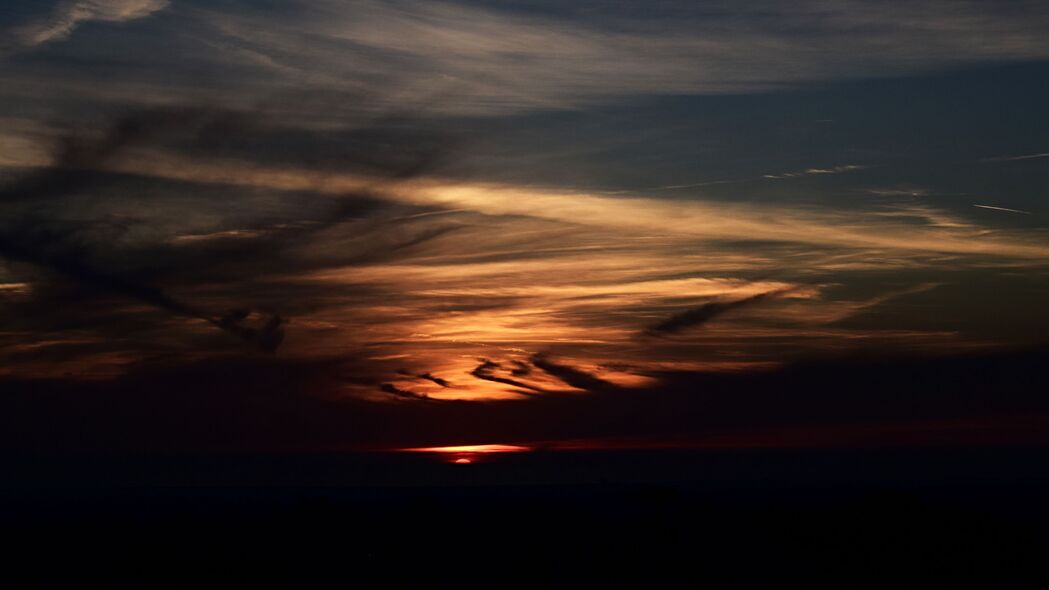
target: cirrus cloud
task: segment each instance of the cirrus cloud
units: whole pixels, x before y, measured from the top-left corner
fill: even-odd
[[[169,0],[76,0],[63,2],[54,7],[49,15],[23,25],[14,31],[14,37],[22,47],[32,47],[68,38],[81,23],[94,21],[109,22],[123,22],[143,18],[169,6]]]

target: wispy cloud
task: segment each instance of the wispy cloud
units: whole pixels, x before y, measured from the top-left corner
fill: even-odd
[[[32,47],[64,39],[71,35],[75,29],[83,23],[92,21],[109,22],[121,22],[134,20],[146,17],[169,6],[169,0],[65,0],[54,7],[49,15],[25,24],[13,31],[13,36],[22,47]]]
[[[367,369],[346,379],[340,394],[374,399],[519,399],[580,392],[645,387],[666,371],[739,369],[779,362],[784,356],[864,347],[940,351],[987,345],[987,340],[927,321],[920,296],[901,302],[883,326],[858,325],[886,302],[937,287],[948,293],[951,272],[1044,268],[1049,249],[1044,235],[1034,230],[997,228],[913,199],[895,207],[837,208],[743,201],[669,200],[442,177],[406,155],[413,147],[375,129],[347,136],[353,148],[334,168],[290,162],[286,148],[274,159],[254,150],[255,158],[209,153],[193,137],[231,137],[257,150],[271,129],[183,124],[170,131],[181,141],[152,142],[100,132],[95,142],[72,141],[55,166],[7,187],[5,229],[18,238],[28,212],[46,205],[64,191],[82,188],[92,208],[74,210],[69,222],[87,234],[89,248],[63,251],[142,285],[157,285],[200,310],[238,309],[246,303],[293,318],[280,354],[292,358],[367,358]],[[61,298],[81,297],[68,283],[17,267],[3,282],[27,284],[30,296],[16,296],[9,343],[66,342],[41,348],[36,363],[18,363],[19,370],[41,375],[56,367],[115,374],[152,350],[187,349],[202,357],[226,353],[228,348],[193,346],[207,338],[208,321],[159,313],[157,301],[110,288],[105,293],[125,296],[71,308]],[[158,224],[139,227],[131,248],[97,248],[99,240],[83,229],[83,214],[111,223],[106,214],[153,215]],[[235,326],[244,312],[204,317]],[[908,276],[914,270],[935,269],[937,278]],[[399,146],[391,163],[380,156],[388,145]],[[647,328],[674,338],[637,338]],[[23,348],[7,347],[0,354],[25,355]],[[869,282],[845,289],[859,275]],[[129,335],[127,324],[148,326]]]
[[[717,180],[693,183],[650,187],[639,189],[639,192],[654,191],[669,191],[720,185],[737,184],[762,180],[779,180],[818,175],[833,175],[865,169],[867,166],[852,164],[835,166],[828,168],[809,168],[801,171],[787,172],[774,174],[770,173],[757,177],[728,180]],[[610,194],[621,194],[627,191],[617,191]]]
[[[706,94],[766,91],[808,81],[908,73],[961,64],[1035,59],[1049,56],[1049,43],[1042,34],[1049,21],[1049,11],[1027,3],[1022,10],[1000,11],[978,1],[917,0],[886,11],[878,3],[853,0],[792,2],[789,9],[779,2],[705,3],[701,12],[679,8],[655,9],[642,15],[609,5],[597,17],[590,11],[581,19],[569,5],[545,15],[490,8],[462,2],[335,2],[325,0],[297,3],[294,10],[207,11],[207,19],[222,36],[220,59],[326,85],[358,87],[377,81],[413,92],[446,89],[458,97],[447,106],[476,113],[571,107],[639,94]]]
[[[862,165],[850,164],[848,165],[840,165],[827,168],[810,168],[799,171],[774,174],[765,174],[762,178],[769,179],[783,179],[794,178],[817,175],[825,175],[838,174],[860,170],[867,168]]]
[[[1018,161],[1034,159],[1049,158],[1049,152],[1040,153],[1016,156],[999,156],[987,158],[980,161],[984,162]]]
[[[383,96],[391,102],[413,102],[424,96],[441,96],[439,110],[476,116],[551,109],[573,109],[640,96],[772,92],[817,81],[911,74],[971,64],[1017,62],[1049,58],[1049,42],[1042,33],[1049,24],[1049,10],[1036,3],[1020,3],[1005,11],[979,1],[918,0],[886,11],[877,2],[856,0],[807,0],[786,5],[768,0],[745,4],[720,0],[697,7],[664,6],[642,14],[611,2],[597,12],[562,3],[545,11],[521,11],[468,2],[292,0],[285,3],[185,2],[170,5],[171,24],[154,24],[149,31],[157,46],[139,54],[99,44],[80,48],[93,59],[116,60],[128,66],[126,76],[112,76],[103,88],[70,66],[57,63],[5,73],[0,82],[21,88],[20,93],[61,93],[107,101],[167,101],[201,96],[198,73],[205,70],[223,82],[223,92],[243,95],[275,94],[292,88],[343,96],[318,109],[315,101],[286,107],[284,114],[319,124],[336,122],[350,114],[347,94],[398,89]],[[139,20],[168,6],[167,0],[82,0],[60,3],[49,16],[22,26],[11,37],[19,48],[28,48],[66,38],[84,22]],[[141,71],[165,70],[164,81],[142,76]]]
[[[1006,231],[979,228],[931,206],[913,205],[887,210],[862,211],[756,204],[739,205],[701,201],[674,202],[652,198],[603,196],[599,194],[492,183],[466,183],[433,178],[419,178],[380,187],[376,193],[396,202],[499,215],[523,215],[554,221],[707,240],[732,240],[745,239],[832,245],[842,247],[872,247],[927,252],[946,252],[1039,259],[1049,253],[1049,246],[1020,239]],[[286,190],[315,190],[334,195],[375,186],[375,180],[362,175],[322,173],[313,170],[269,167],[242,161],[195,160],[169,154],[151,153],[109,164],[110,169],[182,180]],[[894,217],[926,219],[929,223],[924,227],[888,221]]]
[[[566,398],[623,397],[678,372],[765,368],[812,353],[851,351],[952,352],[1001,344],[1005,324],[1009,339],[1042,338],[1037,322],[1000,317],[1023,305],[1002,305],[991,314],[973,284],[989,276],[994,289],[1046,273],[1049,243],[1043,230],[989,223],[963,201],[927,203],[905,197],[946,195],[909,184],[965,183],[944,173],[928,180],[919,161],[849,174],[909,157],[870,143],[833,101],[817,103],[844,124],[813,131],[811,104],[785,119],[769,96],[695,101],[737,106],[680,121],[672,108],[652,118],[620,115],[698,95],[776,92],[821,80],[889,76],[1049,58],[1049,8],[1031,1],[1002,9],[973,1],[916,0],[886,10],[881,3],[839,0],[678,3],[658,3],[640,12],[624,3],[547,3],[545,10],[520,10],[490,2],[292,0],[283,3],[140,0],[68,0],[8,36],[0,97],[13,107],[0,136],[0,209],[0,287],[6,320],[0,335],[0,375],[113,377],[158,358],[205,360],[239,355],[221,330],[280,353],[273,365],[339,358],[338,383],[323,394],[433,408],[470,406],[422,401],[504,399],[524,405]],[[258,107],[264,121],[196,124],[179,115],[164,125],[171,134],[152,142],[137,123],[68,136],[52,160],[39,145],[54,129],[41,123],[54,113],[88,127],[115,104],[173,103],[186,94]],[[511,162],[522,127],[545,157],[526,174],[492,174],[505,182],[476,181],[467,162],[435,167],[451,150],[445,137],[409,139],[387,131],[422,109],[420,128],[449,126],[499,137],[492,162]],[[544,165],[559,159],[593,165],[565,184],[650,188],[612,192],[565,189]],[[568,116],[532,113],[549,109],[581,109],[597,103],[630,105]],[[819,190],[860,176],[851,201]],[[674,191],[728,184],[721,201]],[[247,371],[220,378],[242,394],[239,381],[273,374]],[[584,119],[602,130],[593,137],[559,125]],[[602,153],[613,153],[625,172],[618,186]],[[497,122],[448,115],[515,115]],[[736,124],[756,106],[772,115]],[[1049,153],[987,159],[1032,160]],[[1032,214],[991,204],[980,209]],[[165,8],[164,17],[133,23]],[[670,94],[674,101],[635,101]]]
[[[747,181],[751,179],[743,179],[741,180],[718,180],[694,183],[687,184],[671,185],[660,186],[648,188],[642,190],[675,190],[728,184],[733,184]]]
[[[921,197],[928,196],[931,192],[929,189],[920,187],[905,187],[895,187],[877,188],[863,189],[866,193],[880,197],[899,197],[903,196],[910,197]]]

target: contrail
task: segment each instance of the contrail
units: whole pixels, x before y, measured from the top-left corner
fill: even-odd
[[[1008,208],[993,206],[977,204],[973,204],[974,207],[985,209],[1016,213],[1020,214],[1031,215],[1034,213],[1026,211]]]
[[[1049,151],[1044,153],[1041,153],[1017,156],[1000,156],[987,158],[980,161],[984,162],[1013,161],[1018,161],[1023,160],[1045,158],[1049,157]]]

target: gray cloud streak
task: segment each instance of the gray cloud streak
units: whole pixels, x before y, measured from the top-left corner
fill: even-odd
[[[674,334],[689,328],[699,327],[729,312],[752,306],[788,292],[791,289],[781,289],[758,294],[748,297],[731,301],[713,301],[673,315],[658,323],[646,329],[644,333],[649,336]]]
[[[1001,156],[986,158],[980,161],[987,163],[990,162],[1017,161],[1029,160],[1034,159],[1049,158],[1049,152],[1041,153],[1016,156]]]

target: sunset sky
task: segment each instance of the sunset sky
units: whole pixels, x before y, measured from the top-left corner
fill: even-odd
[[[1031,440],[1049,405],[1035,394],[1049,321],[1049,34],[1049,4],[1038,1],[614,1],[53,0],[4,4],[0,16],[0,386],[10,391],[4,420],[21,429],[3,444],[185,447],[388,448],[596,440],[653,445],[752,445]],[[84,415],[106,426],[94,433]]]

